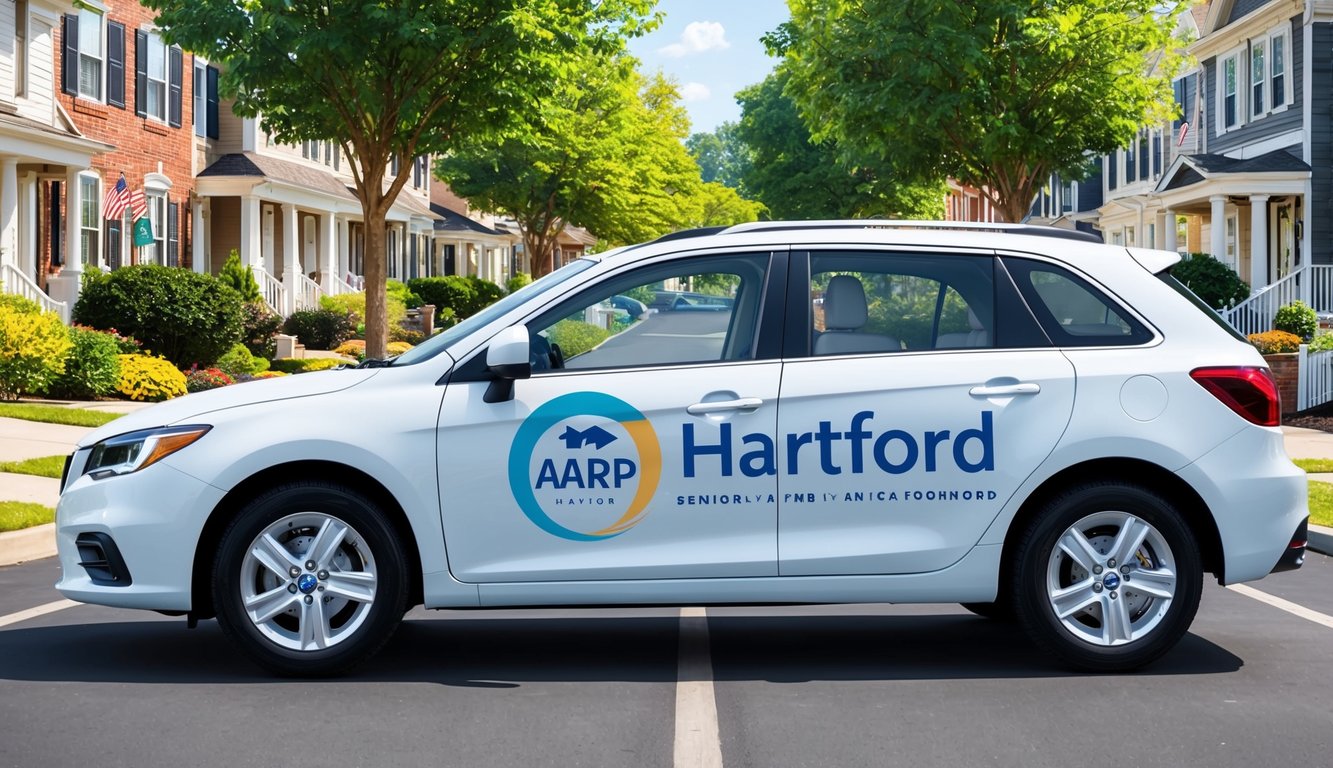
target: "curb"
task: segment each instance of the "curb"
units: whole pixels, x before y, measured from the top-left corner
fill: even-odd
[[[1333,528],[1310,524],[1308,528],[1308,549],[1312,550],[1321,554],[1333,556]]]
[[[17,531],[0,533],[0,567],[55,556],[56,552],[55,523],[50,523]]]

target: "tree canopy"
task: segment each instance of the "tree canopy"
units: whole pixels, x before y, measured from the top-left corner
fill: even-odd
[[[867,168],[848,165],[846,153],[839,151],[837,139],[828,138],[815,142],[800,118],[795,103],[783,93],[789,78],[781,67],[762,82],[736,94],[743,113],[734,135],[750,154],[740,183],[744,192],[765,205],[773,219],[832,219],[876,216],[894,218],[938,218],[942,213],[945,189],[939,182],[917,183],[882,177]]]
[[[1088,153],[1108,153],[1127,143],[1146,123],[1167,119],[1171,79],[1177,68],[1171,33],[1189,0],[991,0],[962,3],[950,0],[790,0],[792,20],[766,39],[772,49],[784,55],[791,82],[787,88],[817,141],[833,139],[909,177],[924,179],[953,178],[986,191],[999,211],[1010,221],[1020,220],[1051,172],[1077,178],[1085,173]]]
[[[713,132],[698,132],[690,135],[684,144],[700,167],[701,178],[705,183],[718,182],[734,189],[742,190],[742,183],[751,165],[749,149],[740,138],[737,122],[722,122]]]
[[[157,23],[167,39],[222,65],[222,92],[235,96],[234,110],[242,116],[258,116],[265,131],[278,143],[333,139],[350,159],[356,193],[362,205],[366,231],[367,353],[381,357],[386,346],[384,229],[386,213],[411,174],[387,175],[391,158],[409,159],[428,154],[446,153],[462,141],[477,136],[520,136],[530,131],[527,115],[553,98],[560,84],[576,73],[576,62],[587,51],[614,52],[623,48],[625,38],[651,27],[652,0],[495,0],[382,0],[376,3],[342,0],[314,3],[267,0],[143,0],[158,13]]]

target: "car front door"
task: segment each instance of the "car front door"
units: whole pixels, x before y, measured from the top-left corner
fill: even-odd
[[[1053,449],[1070,420],[1075,378],[1069,361],[1046,340],[989,254],[835,252],[810,253],[809,261],[792,257],[803,277],[793,281],[792,306],[810,305],[810,313],[789,311],[789,358],[784,369],[780,407],[779,551],[781,575],[893,574],[935,571],[957,562],[979,539],[1018,487]]]
[[[462,365],[447,385],[439,421],[438,458],[446,546],[453,577],[468,583],[759,576],[776,574],[776,479],[773,453],[780,369],[780,323],[764,317],[781,311],[786,254],[746,253],[675,259],[620,271],[527,320],[532,376],[515,381],[508,397],[486,396],[495,384],[484,366],[485,351]],[[679,310],[663,297],[691,296]]]

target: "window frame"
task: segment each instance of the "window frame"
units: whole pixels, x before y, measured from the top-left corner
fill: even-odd
[[[194,135],[203,138],[207,138],[207,92],[208,86],[207,63],[195,56],[192,63],[192,117],[194,125]]]
[[[1266,36],[1250,41],[1248,49],[1247,63],[1248,109],[1247,113],[1251,121],[1265,116],[1270,110],[1265,107],[1269,102],[1267,68],[1268,47]]]
[[[15,34],[13,94],[15,99],[27,97],[28,77],[28,70],[30,58],[29,45],[29,0],[15,0],[14,4],[15,22]]]
[[[77,176],[80,186],[80,252],[81,264],[88,266],[100,266],[102,254],[102,236],[101,201],[102,187],[101,178],[96,172],[84,171]]]
[[[1216,135],[1221,135],[1244,126],[1246,112],[1244,94],[1241,84],[1244,79],[1243,55],[1246,51],[1246,46],[1242,45],[1218,57],[1216,67],[1217,91],[1216,114]],[[1233,107],[1232,123],[1227,123],[1227,82],[1226,71],[1229,63],[1233,68],[1234,89],[1230,97],[1234,99]]]
[[[169,203],[169,189],[157,187],[146,187],[144,191],[145,203],[147,207],[148,218],[153,231],[154,242],[152,246],[143,246],[152,249],[150,253],[141,252],[145,258],[139,263],[148,263],[164,266],[168,266],[167,251],[167,212],[166,208]]]
[[[145,102],[142,108],[147,117],[162,123],[167,123],[169,106],[171,77],[169,55],[170,48],[155,30],[147,30],[146,35],[146,44],[144,54],[146,58],[144,65],[146,79],[144,92]],[[153,73],[154,51],[160,51],[161,73]],[[160,109],[160,114],[152,109],[155,95],[159,100],[157,105]],[[161,79],[157,78],[154,74],[161,74]]]
[[[1269,61],[1267,66],[1266,83],[1268,90],[1269,114],[1277,113],[1287,110],[1293,102],[1292,71],[1292,56],[1291,31],[1289,26],[1283,26],[1271,31],[1267,36]],[[1275,91],[1274,84],[1281,77],[1283,95],[1280,102],[1272,95]],[[1279,41],[1282,49],[1281,72],[1276,71],[1277,58],[1274,54]]]
[[[107,11],[86,5],[77,9],[78,43],[78,60],[77,97],[100,103],[106,103],[107,80]],[[94,55],[87,52],[88,46],[87,41],[89,36],[84,34],[84,21],[85,17],[96,17],[98,54]],[[96,94],[86,93],[84,89],[84,67],[85,61],[97,62]]]

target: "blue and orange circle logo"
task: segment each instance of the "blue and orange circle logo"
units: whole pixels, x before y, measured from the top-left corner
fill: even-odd
[[[537,408],[518,428],[508,459],[508,474],[511,491],[522,512],[538,527],[553,535],[573,541],[598,541],[618,536],[638,524],[646,514],[661,476],[661,450],[657,435],[642,413],[624,401],[604,393],[578,392],[557,397]]]

